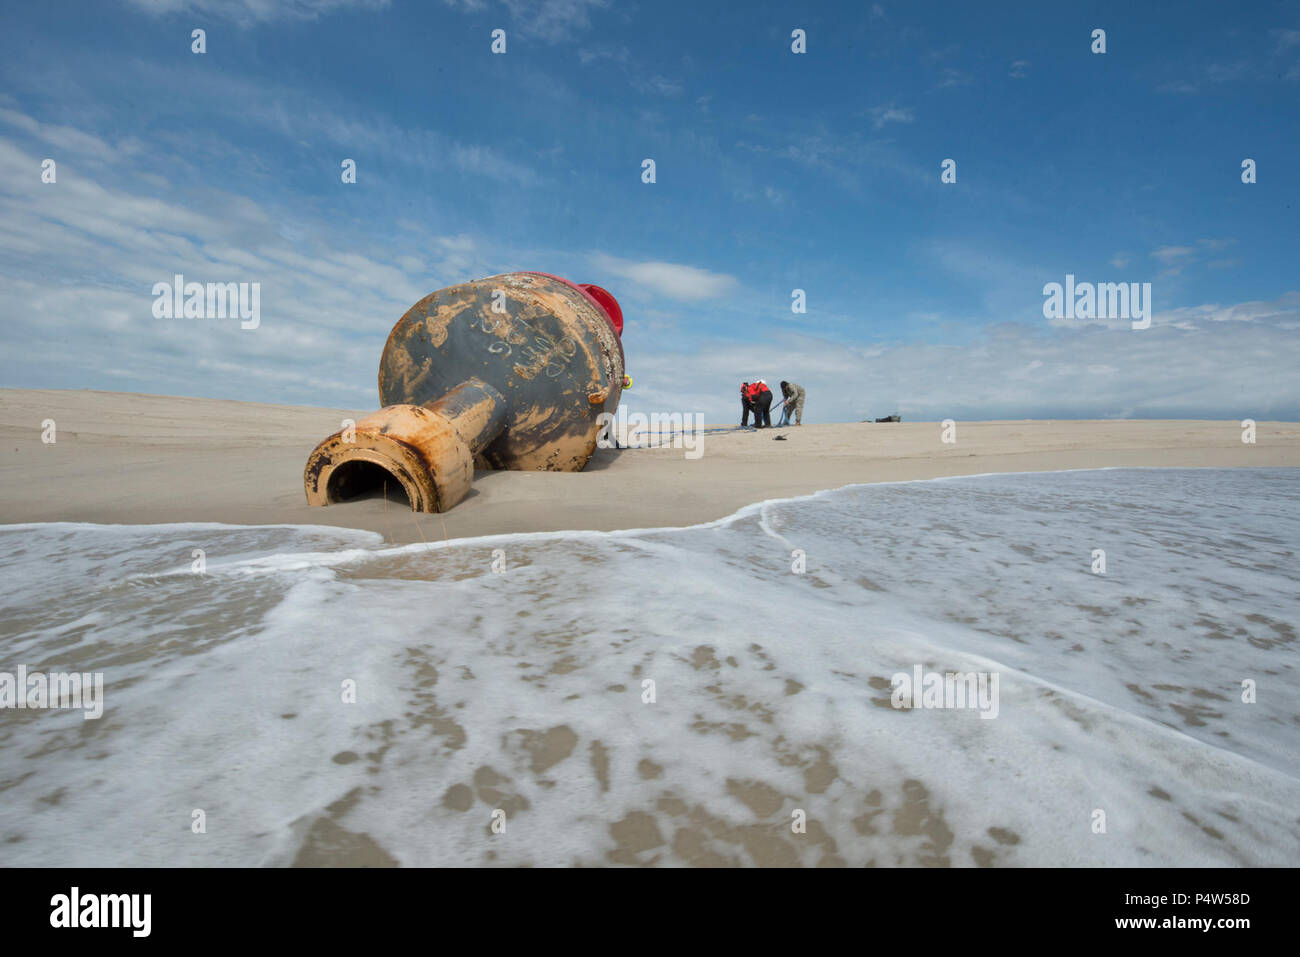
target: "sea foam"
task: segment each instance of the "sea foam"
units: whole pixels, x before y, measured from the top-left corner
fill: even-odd
[[[0,527],[0,568],[4,576],[0,667],[105,673],[103,718],[57,711],[0,711],[0,838],[10,865],[570,864],[1183,865],[1294,864],[1300,855],[1300,709],[1296,687],[1300,469],[1106,470],[992,476],[861,486],[750,506],[726,520],[686,529],[523,535],[387,548],[377,534],[321,527],[24,525]],[[892,676],[922,671],[997,674],[1000,702],[993,721],[967,709],[894,708]]]

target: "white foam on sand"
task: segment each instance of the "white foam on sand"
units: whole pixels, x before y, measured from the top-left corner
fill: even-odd
[[[1296,695],[1300,497],[1297,470],[1116,470],[993,476],[857,487],[753,506],[724,521],[688,529],[527,535],[388,548],[372,533],[321,527],[23,525],[0,527],[0,569],[4,576],[0,669],[104,671],[105,715],[97,722],[70,711],[0,711],[0,842],[11,865],[380,863],[428,864],[775,863],[1188,865],[1293,864],[1300,849],[1300,707]],[[977,710],[892,708],[890,676],[922,670],[998,673],[998,717],[982,720]],[[1106,575],[1092,574],[1094,548],[1106,549]],[[193,548],[205,550],[206,573],[190,572]],[[1242,702],[1244,679],[1257,682],[1257,702]],[[357,703],[342,703],[344,681],[356,682]],[[192,832],[194,810],[205,812],[207,833]],[[794,548],[806,554],[803,574],[792,572]],[[505,833],[492,833],[495,810],[504,811]],[[807,816],[805,833],[791,830],[796,810]]]

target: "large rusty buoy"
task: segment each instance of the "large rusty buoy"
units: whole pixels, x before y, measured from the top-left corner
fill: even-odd
[[[390,333],[379,364],[379,394],[383,408],[323,440],[309,456],[303,477],[308,505],[322,506],[348,500],[390,478],[400,483],[415,511],[448,511],[469,493],[475,467],[494,469],[579,471],[588,463],[601,430],[600,413],[616,411],[624,382],[624,360],[620,338],[624,318],[616,299],[601,287],[575,284],[547,273],[509,273],[442,289],[423,298],[405,313]]]

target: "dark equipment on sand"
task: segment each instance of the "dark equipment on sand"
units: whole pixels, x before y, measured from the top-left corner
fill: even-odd
[[[579,285],[549,274],[528,272],[500,275],[439,290],[421,299],[405,313],[390,332],[379,365],[379,394],[383,408],[323,440],[309,456],[303,476],[308,505],[323,506],[355,498],[393,477],[404,489],[413,510],[446,512],[468,495],[475,469],[580,471],[596,449],[601,413],[616,411],[625,381],[621,309],[613,296],[599,286]]]
[[[873,420],[877,423],[882,423],[901,422],[901,417],[898,415],[893,415],[881,418]]]

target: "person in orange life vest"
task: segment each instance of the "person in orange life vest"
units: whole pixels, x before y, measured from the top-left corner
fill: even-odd
[[[747,383],[744,394],[754,415],[754,425],[756,428],[760,425],[757,406],[756,408],[755,401],[759,392],[759,387],[757,382]]]
[[[755,392],[752,400],[755,413],[755,428],[771,428],[770,409],[773,398],[772,391],[761,378],[754,386]]]
[[[741,428],[747,427],[750,414],[753,410],[750,389],[750,383],[743,382],[740,390],[742,406],[742,417]]]

